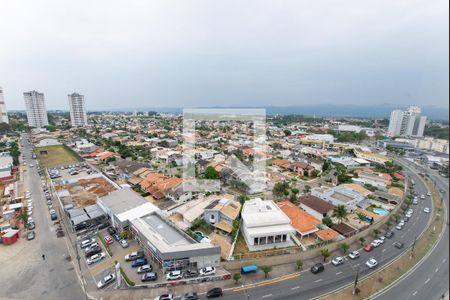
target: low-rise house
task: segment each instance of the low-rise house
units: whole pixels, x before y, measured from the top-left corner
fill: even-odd
[[[311,190],[311,195],[315,196],[329,202],[336,206],[340,205],[344,205],[349,211],[353,212],[357,207],[359,203],[366,199],[358,193],[352,190],[342,187],[338,186],[333,188],[321,187],[316,187]]]
[[[356,229],[345,223],[337,223],[339,224],[334,224],[332,227],[332,229],[347,238],[357,233],[357,229]]]
[[[244,238],[250,251],[269,249],[275,247],[280,248],[294,245],[291,236],[295,234],[295,230],[291,223],[290,219],[283,212],[274,202],[269,200],[264,201],[259,198],[257,198],[245,202],[241,214],[242,222],[241,227]]]
[[[302,210],[298,207],[288,200],[283,201],[276,203],[281,209],[288,217],[291,221],[292,226],[294,227],[302,239],[318,231],[320,229],[316,226],[322,223],[321,221],[313,216]]]
[[[309,214],[316,218],[320,220],[327,216],[331,217],[332,215],[333,210],[335,207],[334,205],[326,201],[312,195],[305,195],[299,197],[300,207],[302,209]]]
[[[175,177],[172,177],[165,179],[158,182],[149,186],[146,190],[148,191],[155,200],[160,200],[165,198],[170,191],[170,190],[174,188],[182,183],[182,179],[180,178]]]
[[[221,230],[227,233],[231,233],[233,229],[233,221],[237,219],[241,208],[241,204],[235,200],[226,198],[216,200],[206,207],[204,211],[203,218],[206,222],[210,224],[216,228]]]

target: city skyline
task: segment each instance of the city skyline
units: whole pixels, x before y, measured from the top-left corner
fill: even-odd
[[[390,9],[386,11],[383,4],[357,4],[349,1],[330,5],[290,2],[281,5],[265,2],[263,6],[252,3],[236,5],[224,4],[218,6],[205,3],[200,11],[187,4],[179,4],[176,8],[169,2],[131,4],[126,7],[108,2],[108,14],[99,14],[106,3],[93,4],[88,10],[72,5],[46,7],[30,2],[25,10],[22,3],[5,3],[3,21],[10,26],[0,26],[0,37],[6,46],[0,55],[0,77],[3,88],[8,91],[6,100],[10,110],[23,109],[22,92],[32,89],[44,91],[49,109],[65,109],[67,91],[76,90],[90,96],[87,110],[114,109],[125,103],[132,107],[180,107],[237,106],[246,105],[258,107],[276,104],[280,106],[318,104],[366,104],[431,105],[442,108],[448,108],[448,9],[448,2],[440,1],[429,3],[401,1],[394,4],[386,2]],[[12,35],[7,28],[17,28]],[[28,44],[33,44],[33,52],[29,50]]]

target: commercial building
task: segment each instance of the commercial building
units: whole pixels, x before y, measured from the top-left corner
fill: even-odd
[[[10,153],[0,153],[0,181],[11,178],[13,165],[13,158],[8,154]]]
[[[40,128],[48,126],[48,120],[45,102],[44,94],[36,91],[31,91],[29,92],[25,92],[24,95],[28,125],[35,128]]]
[[[426,121],[426,117],[421,115],[421,111],[420,107],[416,106],[410,106],[407,111],[395,110],[391,112],[390,120],[388,129],[388,133],[392,136],[409,136],[422,137],[425,126]]]
[[[85,103],[84,96],[77,93],[73,93],[68,95],[71,123],[72,127],[83,127],[88,125],[87,118]]]
[[[3,123],[9,123],[9,121],[8,117],[5,103],[4,99],[3,90],[1,86],[0,88],[0,124]]]
[[[109,217],[113,226],[120,232],[124,230],[130,230],[147,255],[156,264],[165,269],[173,267],[190,268],[201,268],[207,266],[218,266],[220,262],[220,247],[215,246],[210,243],[199,243],[187,235],[172,224],[155,205],[148,202],[142,197],[129,188],[125,188],[110,193],[106,196],[97,199],[97,204]]]
[[[291,224],[291,220],[286,215],[273,201],[264,201],[260,198],[256,198],[245,202],[241,213],[242,221],[241,229],[249,250],[254,251],[267,249],[285,247],[294,245],[292,237],[295,233],[295,229]]]

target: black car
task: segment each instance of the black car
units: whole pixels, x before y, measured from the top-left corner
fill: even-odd
[[[35,223],[34,222],[31,222],[27,223],[27,228],[31,230],[34,229],[35,229]]]
[[[144,274],[143,275],[141,279],[142,282],[151,281],[156,281],[158,276],[157,275],[156,273],[152,272],[148,272]]]
[[[198,274],[197,270],[188,270],[184,272],[183,276],[186,278],[190,278],[197,277],[198,275]]]
[[[114,228],[110,227],[109,228],[108,226],[107,231],[110,235],[114,235],[116,232]]]
[[[394,236],[394,232],[390,231],[388,231],[385,233],[385,237],[388,239],[390,239]]]
[[[119,234],[115,233],[116,234],[112,234],[112,236],[116,241],[120,241],[121,240],[121,236],[120,238]]]
[[[27,234],[27,240],[33,240],[35,237],[35,232],[33,231],[29,231]]]
[[[223,292],[221,288],[214,288],[210,290],[209,290],[206,295],[206,296],[208,299],[213,298],[219,297],[223,296]]]
[[[321,272],[324,271],[324,265],[321,263],[317,263],[310,268],[312,269],[310,269],[313,274],[316,274]]]
[[[58,218],[56,213],[52,213],[51,216],[51,220],[57,220]]]
[[[97,254],[101,252],[102,252],[102,248],[99,246],[94,246],[96,247],[89,248],[85,253],[85,257],[89,257],[95,254]]]
[[[394,246],[399,249],[403,248],[404,244],[400,242],[396,242],[395,244],[394,242]]]

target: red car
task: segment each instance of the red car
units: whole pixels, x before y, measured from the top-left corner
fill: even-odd
[[[364,247],[364,251],[369,252],[371,252],[374,248],[375,247],[371,244],[368,244]]]
[[[107,245],[109,245],[113,243],[113,239],[109,236],[105,236],[105,238],[104,238]]]

